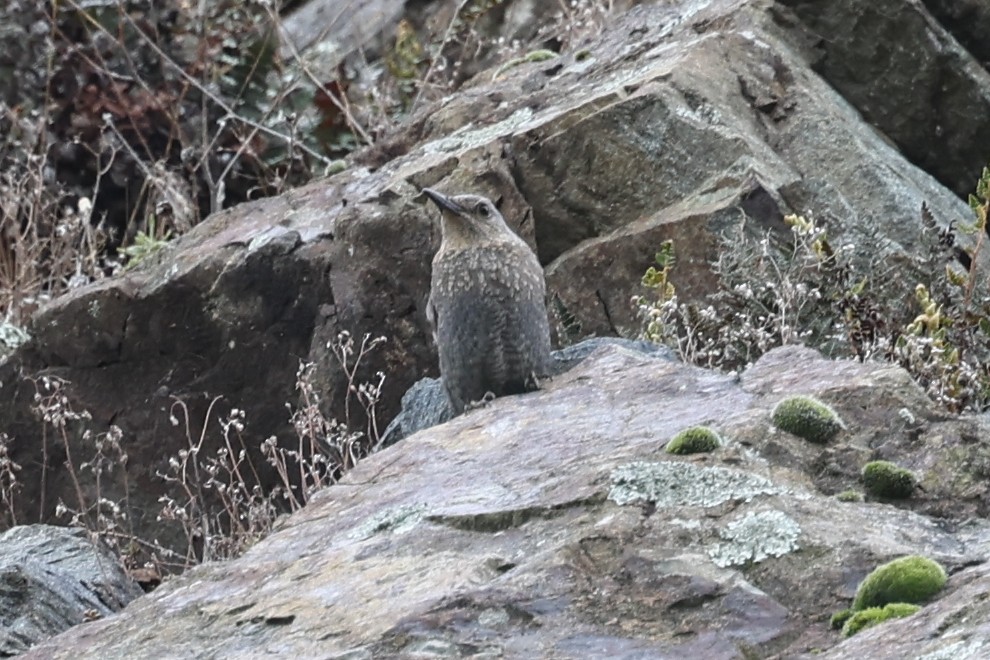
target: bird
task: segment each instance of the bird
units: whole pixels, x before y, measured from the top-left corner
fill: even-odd
[[[551,363],[551,344],[549,322],[545,303],[546,285],[543,270],[536,255],[526,242],[511,230],[493,202],[486,197],[470,194],[447,196],[428,187],[421,190],[441,211],[441,244],[432,261],[431,286],[426,310],[438,351],[441,379],[454,415],[503,395],[518,394],[538,389],[540,378],[548,374]]]

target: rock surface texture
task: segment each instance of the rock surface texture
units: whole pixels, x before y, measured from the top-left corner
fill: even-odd
[[[973,439],[988,432],[984,419],[943,419],[900,368],[826,360],[810,349],[788,347],[772,351],[738,379],[612,346],[605,346],[540,392],[498,399],[487,407],[412,437],[369,458],[237,561],[198,567],[138,601],[115,617],[78,627],[34,649],[27,658],[184,657],[545,657],[549,658],[646,657],[698,658],[793,657],[828,650],[814,657],[905,658],[969,646],[969,658],[986,657],[982,612],[990,582],[981,563],[990,549],[987,481],[978,477],[985,448]],[[947,589],[916,615],[845,640],[828,626],[830,614],[849,605],[859,581],[876,566],[898,556],[921,552],[940,562],[951,573]],[[772,429],[772,406],[792,392],[817,396],[834,407],[849,429],[824,447]],[[899,504],[838,501],[835,493],[860,487],[858,467],[878,455],[914,470],[922,479],[924,494]],[[718,431],[727,444],[712,454],[674,458],[662,449],[677,431],[702,423]],[[952,518],[944,518],[947,501],[954,501]]]
[[[0,656],[9,657],[23,653],[35,644],[85,621],[110,616],[143,593],[138,584],[124,573],[116,556],[103,546],[90,540],[84,530],[42,525],[13,527],[0,537]]]
[[[990,93],[983,4],[964,1],[682,0],[637,6],[607,17],[593,36],[552,59],[481,72],[450,97],[425,108],[341,173],[293,192],[222,211],[121,276],[75,290],[40,309],[28,329],[31,337],[0,364],[0,413],[12,460],[24,466],[21,521],[52,520],[58,501],[76,501],[62,447],[43,438],[33,409],[40,375],[65,378],[73,407],[90,412],[94,434],[118,425],[127,448],[129,494],[106,482],[100,496],[129,503],[136,535],[169,541],[158,515],[168,461],[188,446],[185,431],[168,420],[177,401],[188,407],[194,436],[217,396],[211,419],[232,406],[247,410],[246,441],[296,441],[287,419],[300,360],[317,363],[321,398],[341,418],[349,383],[326,346],[343,330],[389,338],[358,375],[388,374],[378,419],[391,420],[410,384],[438,372],[425,309],[439,230],[420,188],[479,193],[495,201],[544,266],[558,344],[593,335],[636,335],[640,325],[630,301],[662,240],[673,239],[678,251],[678,295],[686,301],[711,291],[720,231],[744,223],[752,234],[781,230],[786,213],[812,213],[836,244],[858,245],[860,260],[899,265],[917,247],[923,203],[941,225],[971,218],[958,194],[971,189],[987,159]],[[368,657],[493,654],[546,657],[926,657],[985,658],[988,528],[986,420],[941,417],[898,368],[827,361],[795,348],[771,352],[738,380],[618,348],[606,348],[537,392],[506,399],[375,454],[237,562],[200,567],[106,620],[87,624],[37,648],[31,657]],[[917,614],[843,640],[826,626],[831,613],[847,605],[859,579],[888,558],[920,551],[951,571],[946,594]],[[848,429],[821,447],[771,430],[767,417],[775,402],[789,394],[814,394],[837,409]],[[862,465],[886,459],[919,475],[921,488],[901,504],[839,502],[832,495],[857,486]],[[675,459],[661,450],[677,430],[701,423],[729,440],[715,454]],[[393,21],[402,3],[381,1],[381,25]],[[351,29],[337,40],[345,50],[368,36]],[[207,433],[203,453],[215,452],[221,437]],[[316,38],[301,27],[293,36],[301,47]]]
[[[683,1],[616,12],[586,44],[554,59],[478,76],[459,93],[417,114],[391,139],[401,154],[373,170],[357,166],[303,189],[220,212],[132,271],[61,297],[35,314],[29,340],[0,365],[4,430],[17,440],[11,456],[22,465],[37,467],[47,462],[38,444],[32,378],[43,373],[67,379],[76,408],[90,411],[97,432],[113,422],[129,439],[132,523],[158,537],[158,498],[165,486],[155,475],[188,441],[167,419],[176,399],[188,406],[195,433],[214,397],[223,396],[213,413],[236,407],[247,410],[250,438],[294,441],[284,406],[293,398],[299,361],[316,362],[320,388],[333,414],[341,418],[348,382],[326,346],[343,330],[387,336],[387,345],[365,362],[359,378],[388,374],[378,419],[385,423],[397,413],[402,392],[423,375],[436,375],[436,355],[425,314],[431,260],[440,239],[434,214],[418,193],[423,186],[481,193],[494,200],[543,262],[560,344],[589,335],[635,335],[640,324],[629,301],[662,240],[673,239],[678,249],[678,294],[686,301],[713,288],[709,263],[718,253],[718,232],[746,220],[750,232],[780,229],[786,212],[812,212],[836,242],[866,246],[859,259],[896,263],[917,244],[923,202],[941,223],[968,219],[967,205],[941,184],[971,186],[984,162],[975,152],[989,126],[990,77],[917,2],[902,2],[898,11],[865,10],[855,3],[832,3],[811,17],[810,5],[759,0]],[[17,512],[22,520],[52,519],[56,502],[75,498],[67,479],[24,479],[30,510]],[[883,83],[883,95],[870,95],[838,74],[869,58],[868,45],[885,58],[870,80]],[[930,98],[917,94],[914,79],[957,81],[959,85],[928,90],[952,117],[932,116]],[[866,11],[870,22],[831,41],[829,31]],[[919,164],[944,163],[929,174],[907,162],[902,152]],[[57,473],[63,461],[56,447],[47,463]],[[221,441],[209,434],[203,451],[213,452]],[[883,134],[863,120],[874,117]]]

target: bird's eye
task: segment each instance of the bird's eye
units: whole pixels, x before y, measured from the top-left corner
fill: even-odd
[[[490,214],[490,210],[488,206],[485,202],[480,202],[476,208],[476,212],[481,216],[487,218]]]

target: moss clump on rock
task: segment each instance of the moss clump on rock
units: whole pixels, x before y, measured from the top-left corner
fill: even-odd
[[[907,603],[890,603],[882,607],[871,607],[852,613],[845,621],[842,627],[842,631],[845,636],[849,637],[864,629],[878,624],[892,618],[902,618],[913,614],[921,609],[919,605]]]
[[[873,607],[881,607],[890,603],[908,603],[915,604],[923,602],[935,595],[945,584],[947,577],[942,565],[928,558],[916,555],[912,555],[899,558],[880,566],[867,576],[859,586],[851,609],[858,611]]]
[[[842,502],[863,502],[863,495],[858,491],[850,489],[836,494],[836,499]]]
[[[721,439],[716,432],[705,426],[695,426],[683,430],[676,434],[666,445],[666,452],[679,455],[710,452],[722,445]]]
[[[912,472],[887,461],[873,461],[866,464],[862,471],[862,478],[867,491],[873,496],[888,499],[902,499],[910,497],[916,486],[916,478]]]
[[[833,614],[830,620],[830,627],[835,630],[842,629],[848,619],[853,616],[854,612],[852,609],[843,609]]]
[[[772,423],[780,429],[814,443],[822,444],[834,438],[844,427],[843,423],[836,413],[828,406],[822,402],[808,396],[792,396],[779,402],[772,412]]]

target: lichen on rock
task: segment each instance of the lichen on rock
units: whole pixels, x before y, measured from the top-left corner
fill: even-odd
[[[6,321],[0,324],[0,360],[13,351],[19,346],[25,343],[30,339],[30,335],[23,329]]]
[[[424,517],[427,507],[423,504],[412,504],[393,508],[382,511],[368,519],[352,531],[350,537],[357,539],[365,539],[381,532],[403,533],[415,527]]]
[[[662,506],[696,506],[711,507],[732,499],[747,501],[758,495],[776,494],[781,491],[772,482],[760,476],[719,467],[701,467],[683,462],[635,462],[616,467],[611,474],[611,487],[608,498],[621,506],[640,501],[647,501]]]
[[[801,533],[799,525],[789,516],[782,511],[771,510],[756,513],[751,512],[742,518],[730,523],[719,533],[725,541],[717,544],[709,550],[709,555],[716,565],[724,568],[749,563],[757,563],[771,557],[779,557],[799,549],[798,539]]]

